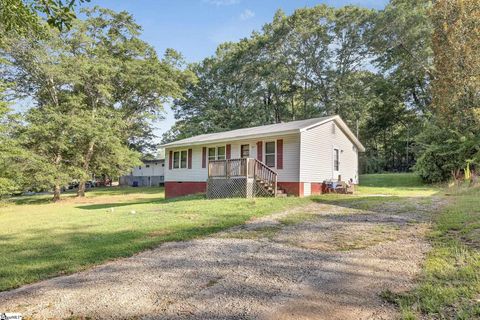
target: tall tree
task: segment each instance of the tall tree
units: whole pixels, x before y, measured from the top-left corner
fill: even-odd
[[[480,165],[480,47],[479,43],[480,33],[480,1],[476,0],[454,1],[441,0],[435,2],[430,16],[434,27],[433,40],[434,63],[435,69],[432,85],[433,101],[431,107],[433,116],[425,131],[419,138],[420,147],[420,156],[417,165],[417,170],[426,180],[433,181],[445,180],[448,176],[458,179],[461,171],[469,161],[474,167]]]
[[[174,108],[178,120],[173,129],[164,136],[165,141],[205,133],[334,114],[339,114],[354,130],[358,128],[362,142],[367,146],[367,153],[363,160],[362,168],[367,171],[408,170],[413,162],[413,153],[409,151],[414,136],[418,131],[422,105],[412,105],[412,96],[423,97],[418,94],[428,81],[423,79],[423,73],[406,85],[402,77],[417,68],[413,68],[403,71],[403,66],[413,61],[396,58],[398,52],[388,51],[387,55],[383,48],[395,34],[377,35],[394,11],[399,10],[407,17],[406,5],[397,0],[384,11],[380,12],[352,6],[336,9],[323,5],[297,10],[290,16],[279,10],[271,22],[265,25],[262,30],[236,43],[227,43],[219,45],[216,55],[191,66],[191,70],[198,76],[198,82],[190,84],[182,98],[175,101]],[[397,21],[398,26],[395,32],[399,33],[410,26]],[[423,5],[412,14],[421,16],[427,8]],[[413,35],[409,40],[413,46],[415,42]],[[411,83],[415,84],[415,90],[413,95]],[[423,87],[418,89],[418,78]],[[416,48],[410,47],[414,53]]]
[[[48,163],[52,179],[51,184],[56,191],[55,199],[59,197],[60,186],[68,179],[76,178],[80,180],[78,196],[85,196],[85,183],[97,170],[102,174],[123,172],[139,161],[140,154],[136,150],[149,146],[152,135],[151,121],[162,116],[163,104],[169,99],[180,95],[183,86],[190,78],[190,73],[181,70],[182,57],[172,50],[168,50],[164,58],[160,60],[151,46],[139,39],[140,28],[126,12],[116,13],[106,9],[96,8],[85,12],[87,19],[73,21],[71,29],[60,33],[53,31],[49,38],[34,41],[11,39],[8,48],[4,53],[10,65],[4,64],[4,77],[16,85],[14,91],[20,96],[31,97],[37,105],[27,113],[27,127],[22,134],[28,137],[26,144]],[[43,129],[42,123],[49,123]]]

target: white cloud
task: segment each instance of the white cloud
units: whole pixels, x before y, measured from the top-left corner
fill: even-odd
[[[219,6],[225,6],[232,5],[236,4],[240,2],[240,0],[203,0],[203,2],[214,5]]]
[[[253,18],[255,16],[255,12],[253,12],[253,11],[249,9],[245,9],[240,15],[240,19],[243,21]]]

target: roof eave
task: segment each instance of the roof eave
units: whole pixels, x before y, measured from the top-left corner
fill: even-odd
[[[195,142],[185,143],[177,143],[173,142],[161,145],[159,146],[163,148],[179,147],[192,146],[212,144],[231,141],[237,141],[241,140],[258,138],[263,137],[269,137],[283,135],[291,134],[300,133],[300,129],[294,129],[292,130],[288,130],[271,133],[265,134],[257,134],[241,136],[242,137],[229,138],[215,139]]]

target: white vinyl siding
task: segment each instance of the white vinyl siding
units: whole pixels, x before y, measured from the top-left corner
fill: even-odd
[[[358,183],[358,154],[357,149],[353,143],[347,136],[340,127],[335,124],[333,120],[322,125],[312,128],[301,133],[301,150],[300,173],[300,181],[305,182],[322,182],[327,179],[337,179],[336,173],[341,176],[343,182],[353,178],[354,183]],[[335,172],[335,161],[334,157],[335,153],[334,149],[338,149],[339,170]]]
[[[258,141],[262,141],[262,148],[265,149],[265,142],[283,139],[283,169],[272,168],[278,172],[278,181],[289,182],[295,182],[299,181],[300,142],[300,134],[292,134],[288,135],[268,137],[245,140],[239,140],[225,143],[221,145],[215,144],[209,144],[196,146],[192,146],[192,169],[168,169],[170,151],[176,151],[184,149],[186,147],[178,148],[166,148],[165,171],[165,181],[206,181],[208,172],[207,168],[202,168],[202,148],[207,147],[207,159],[208,157],[209,148],[225,147],[226,143],[231,145],[231,159],[236,159],[241,157],[241,145],[249,144],[249,158],[257,158],[257,152],[256,145]],[[263,157],[265,157],[265,150],[262,151]],[[207,164],[208,167],[208,159]]]
[[[133,176],[164,176],[164,173],[165,169],[163,159],[162,161],[154,162],[149,162],[140,166],[134,167],[131,173],[132,173]]]

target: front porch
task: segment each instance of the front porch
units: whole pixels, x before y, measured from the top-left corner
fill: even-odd
[[[208,162],[207,198],[213,199],[216,198],[222,198],[241,197],[245,198],[258,197],[271,197],[286,196],[286,194],[282,189],[278,188],[278,174],[259,160],[252,158],[242,158],[238,159],[214,160]]]

